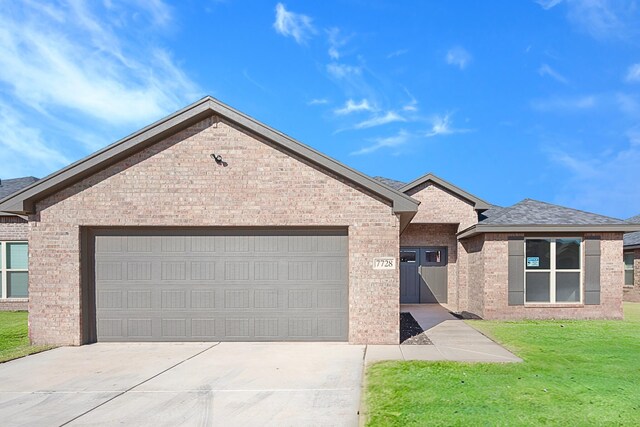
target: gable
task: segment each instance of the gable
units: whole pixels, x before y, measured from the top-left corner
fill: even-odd
[[[79,225],[112,225],[114,219],[128,226],[144,226],[151,222],[181,220],[188,226],[234,225],[277,226],[296,226],[308,224],[349,226],[358,212],[369,212],[377,218],[387,217],[389,221],[396,221],[389,201],[364,193],[361,189],[293,156],[225,121],[209,118],[126,158],[38,202],[36,210],[42,223],[57,223],[71,218]],[[210,157],[211,153],[222,154],[224,164],[220,165]]]
[[[250,133],[258,138],[306,161],[349,183],[362,192],[385,200],[390,203],[395,213],[400,215],[401,223],[406,225],[417,210],[417,202],[404,194],[389,188],[358,172],[231,108],[210,97],[207,97],[91,155],[53,174],[0,202],[0,210],[23,214],[34,213],[35,203],[82,180],[134,155],[175,134],[209,118],[221,118]]]
[[[459,231],[467,228],[477,222],[477,214],[473,203],[465,199],[443,187],[436,184],[430,181],[428,181],[407,191],[406,194],[419,201],[420,203],[417,213],[410,223],[445,223],[460,224],[458,228]]]

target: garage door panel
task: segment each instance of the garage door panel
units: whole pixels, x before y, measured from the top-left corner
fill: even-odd
[[[347,239],[346,232],[333,230],[150,230],[97,230],[95,239],[97,333],[99,341],[211,341],[346,340],[348,333]]]

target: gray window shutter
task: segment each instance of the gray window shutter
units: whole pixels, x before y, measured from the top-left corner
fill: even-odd
[[[524,305],[524,257],[525,253],[523,237],[510,237],[508,243],[508,305]]]
[[[587,305],[600,305],[600,284],[601,270],[600,266],[601,246],[600,237],[596,236],[591,236],[586,238],[584,243],[585,259],[584,275],[585,295],[584,303]]]

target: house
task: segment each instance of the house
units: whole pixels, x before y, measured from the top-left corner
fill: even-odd
[[[29,217],[29,308],[31,341],[38,344],[78,345],[98,341],[338,341],[391,344],[399,342],[399,303],[440,302],[453,311],[490,319],[541,318],[621,318],[623,268],[621,260],[623,233],[640,230],[639,225],[531,200],[501,209],[429,173],[409,184],[370,178],[208,96],[199,101],[111,145],[0,200],[0,211]]]
[[[624,291],[624,300],[636,302],[640,302],[640,232],[632,232],[624,235],[624,266],[625,270]],[[629,223],[640,224],[640,214],[627,220]]]
[[[7,310],[26,310],[28,302],[28,247],[27,243],[28,237],[28,222],[26,217],[0,211],[0,311]],[[13,179],[0,180],[0,200],[1,200],[37,181],[36,177],[26,177]]]

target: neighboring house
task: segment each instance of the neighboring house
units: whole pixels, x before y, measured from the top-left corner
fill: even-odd
[[[640,302],[640,232],[632,232],[624,235],[624,263],[625,269],[624,292],[624,299],[628,301]],[[640,224],[640,214],[627,220],[630,223]]]
[[[81,344],[99,341],[341,341],[389,344],[398,343],[400,303],[440,302],[451,310],[490,319],[541,318],[622,318],[622,233],[640,230],[627,222],[530,200],[505,208],[496,207],[431,174],[405,185],[389,180],[379,181],[362,174],[213,99],[209,96],[0,201],[0,210],[29,217],[30,335],[34,344]]]
[[[0,310],[26,310],[28,303],[28,231],[29,225],[26,218],[18,215],[0,211]],[[0,200],[1,200],[37,181],[33,176],[21,178],[0,180]]]

